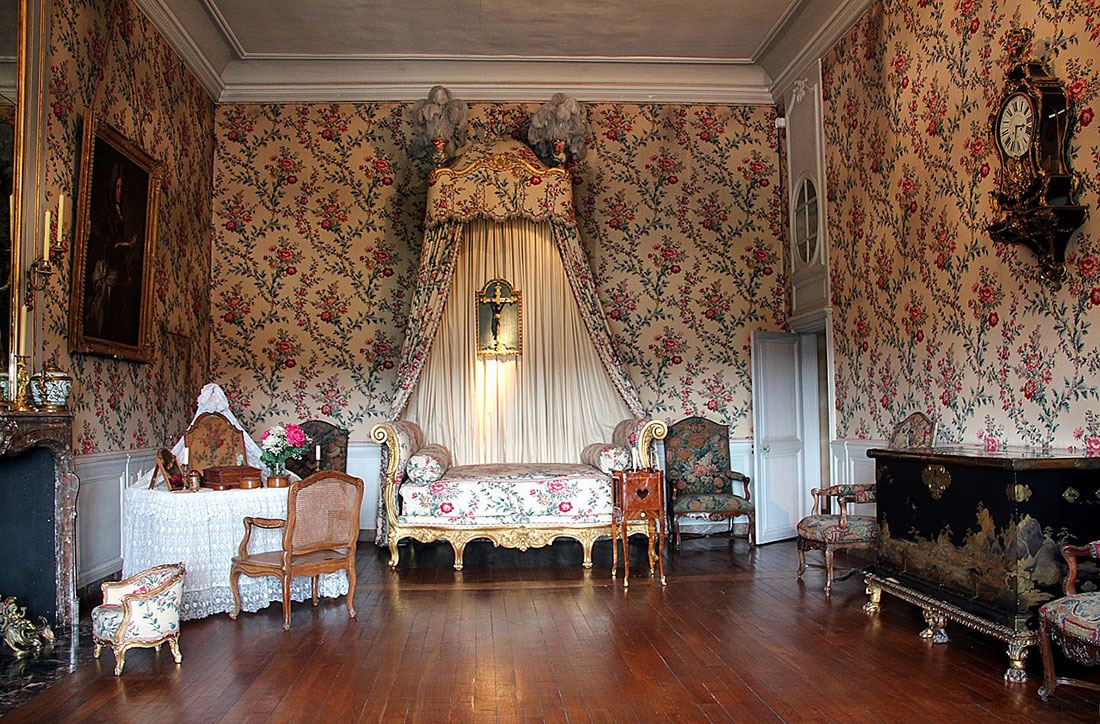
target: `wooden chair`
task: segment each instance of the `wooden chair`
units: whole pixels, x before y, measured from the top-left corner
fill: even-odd
[[[286,520],[279,519],[244,517],[245,533],[231,567],[230,580],[234,603],[230,618],[235,620],[240,612],[239,575],[252,577],[272,576],[282,580],[284,630],[290,629],[291,583],[295,577],[307,576],[312,578],[312,602],[315,607],[318,602],[318,579],[321,574],[346,571],[349,583],[347,606],[350,617],[355,619],[354,598],[356,578],[355,559],[360,507],[363,495],[363,481],[341,472],[324,470],[293,483],[288,490],[288,508]],[[250,554],[247,549],[253,526],[284,529],[282,550]]]
[[[1100,558],[1100,541],[1095,541],[1083,546],[1062,546],[1061,552],[1068,565],[1068,572],[1063,584],[1064,597],[1044,604],[1039,610],[1040,647],[1043,666],[1043,682],[1038,692],[1042,700],[1046,701],[1059,685],[1075,686],[1100,692],[1100,684],[1079,679],[1056,676],[1052,647],[1052,641],[1058,644],[1066,658],[1081,664],[1092,666],[1100,665],[1100,592],[1077,593],[1078,557]]]
[[[299,425],[313,444],[321,446],[321,458],[319,467],[312,450],[300,460],[287,459],[287,469],[303,478],[319,470],[334,470],[346,472],[348,453],[349,431],[320,420],[308,420]]]
[[[675,545],[679,547],[681,540],[680,519],[686,516],[702,514],[709,520],[729,519],[732,545],[733,521],[740,516],[747,516],[749,522],[748,537],[750,545],[754,545],[754,506],[751,500],[748,477],[731,469],[729,450],[728,427],[701,417],[690,417],[671,425],[665,440],[666,462],[666,478],[671,489],[669,514],[672,519]],[[734,494],[734,485],[740,486],[743,495]]]
[[[851,504],[875,503],[876,488],[874,484],[840,484],[821,489],[810,490],[814,500],[811,515],[800,520],[796,527],[798,538],[797,545],[800,565],[797,575],[800,579],[808,567],[823,567],[816,564],[807,564],[805,554],[809,550],[820,550],[824,552],[826,576],[825,594],[830,597],[834,576],[834,555],[836,550],[867,550],[875,547],[880,529],[874,516],[849,515],[847,507]],[[893,449],[932,448],[935,439],[936,423],[922,413],[914,412],[895,427],[890,436],[889,447]],[[829,498],[835,498],[840,513],[830,513]],[[846,572],[838,581],[855,573],[857,569]]]
[[[201,413],[184,434],[185,444],[189,452],[188,464],[190,469],[202,471],[208,467],[246,465],[246,451],[243,431],[232,424],[221,414],[214,412]]]

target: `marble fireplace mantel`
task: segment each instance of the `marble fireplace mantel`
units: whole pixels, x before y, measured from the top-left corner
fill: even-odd
[[[75,625],[78,619],[78,603],[76,595],[76,504],[79,482],[74,472],[72,449],[72,419],[70,414],[2,411],[0,415],[0,456],[16,456],[35,447],[45,448],[52,456],[54,467],[54,533],[57,589],[56,598],[57,625]]]

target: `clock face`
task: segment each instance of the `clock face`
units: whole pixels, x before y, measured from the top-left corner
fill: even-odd
[[[1034,109],[1028,97],[1018,93],[1009,97],[1001,111],[998,127],[998,136],[1001,147],[1007,155],[1013,158],[1018,158],[1024,155],[1030,147],[1035,134]]]

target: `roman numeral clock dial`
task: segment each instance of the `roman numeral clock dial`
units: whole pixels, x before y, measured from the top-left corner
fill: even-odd
[[[1035,113],[1030,101],[1024,94],[1014,94],[1008,98],[1002,109],[998,126],[998,138],[1001,146],[1007,156],[1014,158],[1018,158],[1024,155],[1030,147],[1034,138],[1035,124]]]

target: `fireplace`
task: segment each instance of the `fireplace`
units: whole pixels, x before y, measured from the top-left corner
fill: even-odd
[[[72,420],[67,414],[4,412],[0,414],[0,532],[0,597],[14,596],[34,620],[41,616],[58,625],[75,625],[78,615],[75,591],[75,521],[78,480],[73,471],[71,441]]]

